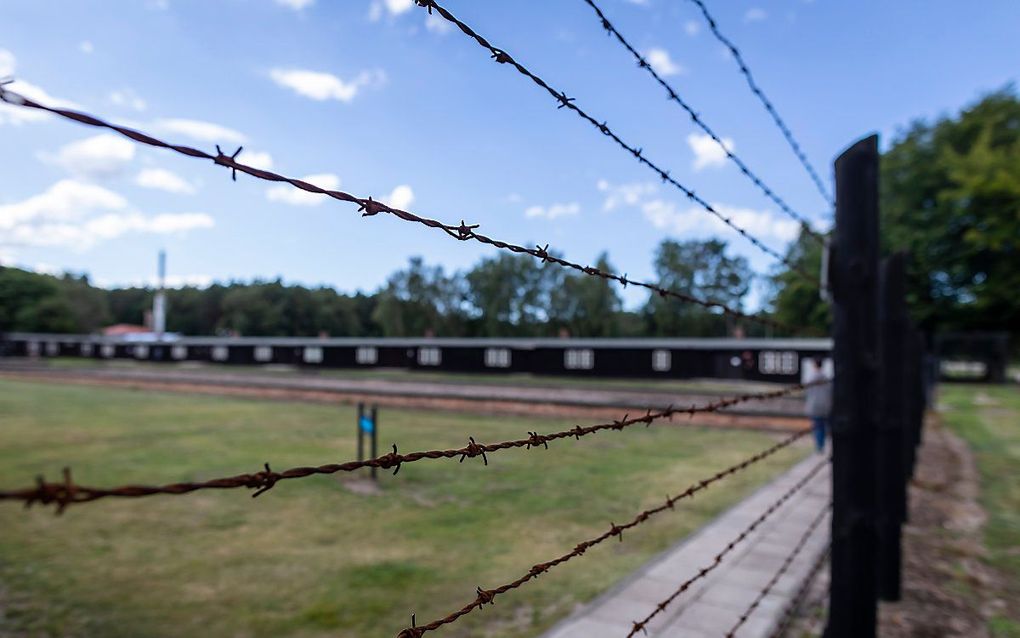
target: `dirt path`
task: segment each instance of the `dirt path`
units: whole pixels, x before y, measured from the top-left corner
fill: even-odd
[[[917,471],[910,488],[910,520],[904,528],[903,545],[903,599],[896,603],[881,603],[878,635],[882,638],[988,638],[987,619],[1008,609],[1018,610],[1020,600],[1010,600],[1006,580],[982,560],[985,554],[982,536],[985,514],[978,502],[980,485],[978,472],[972,454],[964,441],[938,423],[938,417],[931,417],[926,425],[924,442],[919,452]],[[784,635],[789,638],[821,635],[824,625],[829,575],[825,568],[807,592],[795,621]]]

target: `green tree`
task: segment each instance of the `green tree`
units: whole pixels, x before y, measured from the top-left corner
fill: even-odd
[[[828,332],[831,320],[830,304],[821,298],[819,287],[815,282],[806,279],[796,270],[785,268],[777,268],[770,278],[772,295],[771,308],[773,318],[783,323],[793,326],[813,328],[824,334]],[[785,257],[788,262],[809,273],[820,273],[823,250],[822,245],[810,235],[802,231],[797,238],[788,248]]]
[[[420,256],[409,259],[408,267],[391,275],[386,286],[378,293],[378,300],[372,316],[385,336],[422,336],[428,334],[440,336],[456,336],[462,333],[464,316],[463,311],[464,295],[461,278],[457,275],[447,276],[441,266],[427,266]]]
[[[565,328],[571,336],[592,337],[603,337],[618,336],[620,332],[619,323],[622,301],[614,286],[610,281],[574,272],[567,272],[563,278],[561,283],[550,291],[550,319],[555,326]],[[606,253],[601,253],[594,267],[607,272],[614,272]]]
[[[658,285],[666,289],[681,292],[703,299],[717,301],[735,309],[740,309],[743,299],[749,291],[753,274],[746,258],[727,256],[725,242],[715,239],[704,241],[686,241],[664,240],[657,249],[654,263]],[[701,306],[676,299],[653,294],[649,299],[644,310],[652,334],[663,336],[724,336],[731,327],[722,314],[709,311]]]
[[[540,262],[527,255],[504,253],[481,261],[466,274],[467,294],[478,336],[534,336],[551,334],[552,327],[548,320],[551,303],[552,291],[561,285],[565,271],[557,266]]]
[[[886,251],[906,249],[910,252],[909,291],[913,314],[927,328],[1011,330],[1015,336],[1020,330],[1020,213],[1020,100],[1013,85],[983,97],[954,118],[945,117],[934,123],[916,121],[895,139],[881,162],[881,195],[882,235]]]

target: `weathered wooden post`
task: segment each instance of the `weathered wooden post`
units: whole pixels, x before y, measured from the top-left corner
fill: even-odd
[[[878,259],[879,249],[878,184],[878,137],[873,135],[857,142],[835,161],[836,192],[835,237],[830,269],[833,299],[833,350],[835,369],[833,384],[833,510],[829,617],[825,635],[829,638],[873,638],[876,634],[877,598],[877,550],[876,515],[877,480],[875,439],[879,420]]]

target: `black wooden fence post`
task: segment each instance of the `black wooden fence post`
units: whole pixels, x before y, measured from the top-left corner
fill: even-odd
[[[878,264],[879,242],[878,197],[878,137],[870,136],[854,144],[835,161],[836,213],[835,240],[830,265],[833,300],[833,327],[835,376],[833,382],[833,505],[830,600],[826,638],[873,638],[876,634],[877,594],[876,552],[876,481],[875,440],[879,418],[878,345]]]
[[[881,419],[876,440],[877,451],[879,536],[880,540],[878,562],[879,594],[883,600],[896,601],[901,597],[901,533],[906,511],[906,486],[907,476],[904,433],[909,415],[911,385],[906,377],[909,333],[905,303],[905,254],[897,253],[883,260],[881,270],[881,289],[879,313],[881,352],[881,369],[879,377],[881,388]]]

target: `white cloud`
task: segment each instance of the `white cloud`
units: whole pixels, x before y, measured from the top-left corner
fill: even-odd
[[[268,200],[296,206],[318,206],[325,202],[328,198],[324,195],[301,190],[288,184],[278,184],[267,189],[266,196]],[[340,185],[341,181],[339,177],[333,174],[312,174],[301,178],[301,180],[328,190],[336,190]]]
[[[553,220],[562,217],[579,215],[580,211],[580,204],[576,202],[568,203],[555,203],[547,207],[537,205],[529,207],[524,212],[526,218],[539,218]]]
[[[442,35],[449,33],[454,26],[436,13],[426,14],[425,25],[427,30]]]
[[[678,235],[697,236],[726,235],[736,236],[736,232],[715,216],[699,207],[691,207],[681,210],[672,202],[659,199],[643,202],[641,209],[644,216],[655,227]],[[794,220],[782,217],[770,210],[760,210],[730,206],[713,202],[712,207],[735,225],[760,239],[787,242],[795,239],[799,232],[799,224]]]
[[[744,21],[749,23],[754,22],[759,22],[764,20],[768,17],[766,11],[758,7],[754,7],[747,10],[744,15]]]
[[[383,16],[384,12],[390,16],[396,16],[405,13],[413,7],[413,0],[373,0],[369,9],[369,19],[374,22],[380,20]]]
[[[652,48],[644,55],[650,65],[659,75],[668,76],[680,74],[685,72],[684,67],[672,60],[670,54],[665,49],[657,48]]]
[[[233,129],[213,123],[197,120],[173,118],[169,119],[160,119],[155,122],[154,126],[162,131],[173,134],[183,135],[200,141],[218,143],[230,143],[243,144],[247,139],[245,135]]]
[[[135,183],[140,187],[155,189],[177,194],[193,194],[195,190],[194,186],[184,179],[169,170],[157,168],[144,169],[136,176]]]
[[[77,104],[51,96],[40,87],[24,81],[17,80],[6,85],[4,89],[45,105],[61,108],[80,109]],[[35,109],[30,109],[0,101],[0,125],[6,124],[19,125],[26,123],[43,121],[51,117],[49,113]],[[16,57],[10,50],[0,49],[0,79],[14,75],[17,67]]]
[[[214,219],[205,213],[167,213],[149,216],[130,210],[127,202],[121,195],[96,185],[67,179],[56,183],[43,193],[16,203],[0,206],[0,228],[10,243],[31,246],[53,246],[81,250],[89,248],[99,242],[117,237],[129,232],[169,234],[214,226]]]
[[[72,174],[83,177],[100,179],[118,176],[133,159],[135,154],[135,145],[123,137],[110,133],[103,133],[70,143],[62,147],[54,154],[39,154],[43,160],[60,166]]]
[[[299,11],[313,4],[315,0],[275,0],[277,4],[294,10]]]
[[[26,223],[52,221],[75,221],[95,211],[121,210],[127,208],[127,200],[120,195],[103,187],[71,179],[64,179],[52,185],[47,191],[19,202],[0,206],[0,230],[9,230]]]
[[[657,184],[650,182],[639,182],[614,185],[603,179],[598,182],[596,186],[599,191],[607,193],[603,204],[603,210],[611,211],[621,206],[636,206],[642,201],[654,194],[657,190]]]
[[[273,160],[271,154],[267,152],[250,151],[246,149],[241,152],[237,158],[238,162],[252,167],[264,170],[271,170],[273,166]]]
[[[364,71],[350,81],[346,81],[330,73],[314,71],[303,69],[287,69],[278,68],[270,70],[269,76],[279,86],[290,89],[300,95],[317,101],[336,100],[343,102],[350,102],[357,94],[361,88],[381,86],[386,80],[386,75],[382,70]]]
[[[82,53],[86,54],[90,54],[94,52],[94,47],[92,42],[88,40],[83,40],[79,45],[79,49]]]
[[[387,197],[383,198],[383,202],[389,206],[398,209],[407,209],[413,202],[415,197],[412,188],[408,185],[397,185]]]
[[[697,35],[700,33],[701,27],[697,21],[689,20],[684,23],[684,30],[687,35],[692,37]]]
[[[699,171],[708,167],[717,167],[722,166],[726,163],[727,157],[726,151],[733,151],[735,144],[731,138],[722,137],[723,146],[719,144],[707,134],[701,134],[691,133],[687,138],[688,144],[694,154],[693,169]]]
[[[139,112],[146,110],[148,104],[131,89],[113,90],[109,95],[109,100],[113,105],[129,108]]]

